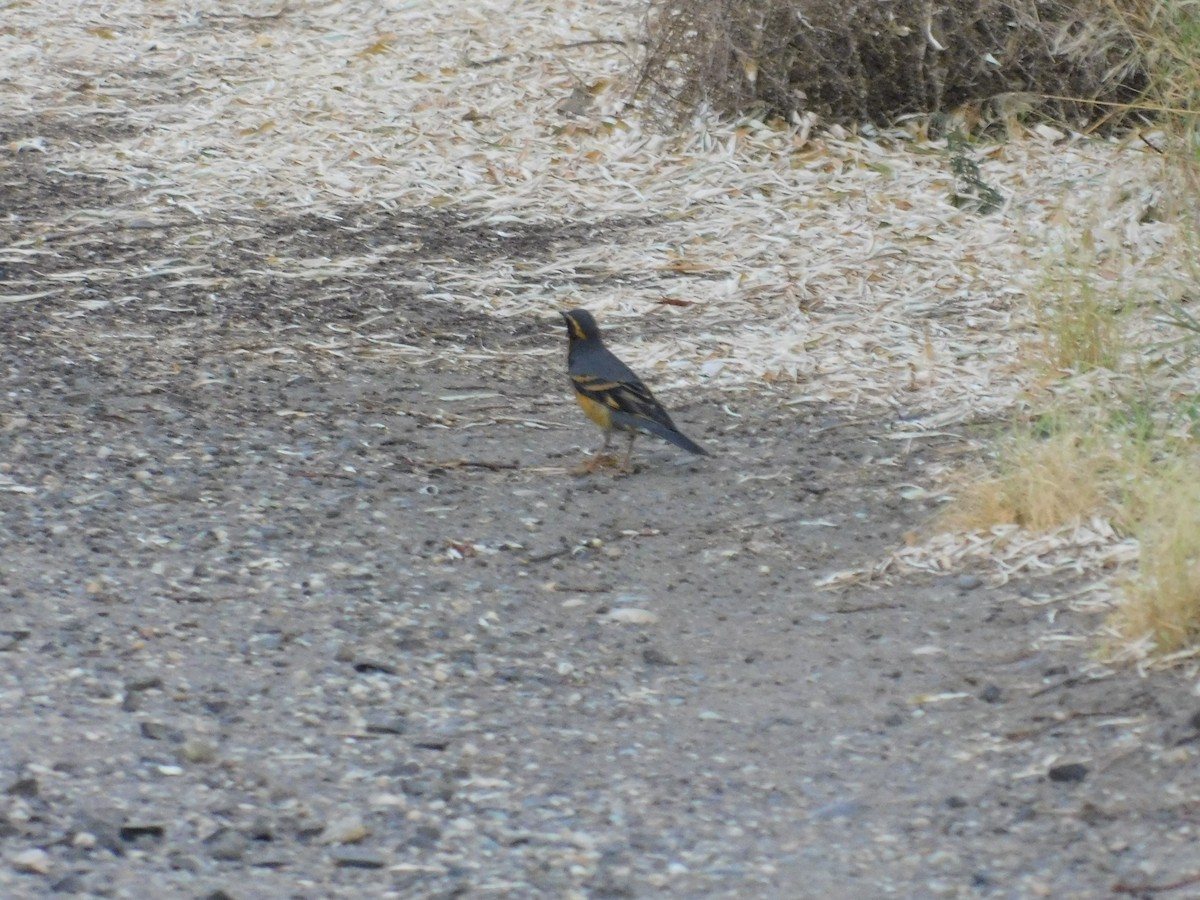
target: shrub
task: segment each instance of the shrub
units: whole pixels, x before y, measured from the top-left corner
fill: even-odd
[[[1138,98],[1148,82],[1126,17],[1111,4],[1098,0],[968,0],[937,4],[924,0],[652,0],[647,22],[647,53],[642,65],[640,85],[684,115],[706,106],[732,116],[750,112],[787,117],[812,112],[831,123],[890,122],[908,114],[967,112],[989,119],[1036,107],[1058,119],[1081,122],[1109,115],[1113,109],[1098,103],[1125,103]]]

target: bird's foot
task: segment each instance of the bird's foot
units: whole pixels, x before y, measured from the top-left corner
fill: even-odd
[[[617,469],[623,472],[625,471],[621,461],[616,457],[602,451],[573,470],[577,475],[593,474],[602,469]]]

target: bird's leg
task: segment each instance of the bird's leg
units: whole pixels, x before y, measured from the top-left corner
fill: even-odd
[[[631,462],[632,452],[637,433],[632,431],[629,434],[629,439],[624,460],[621,466],[621,471],[627,474],[634,472]]]
[[[615,461],[609,452],[612,438],[612,431],[605,431],[603,445],[598,453],[580,467],[580,472],[588,474],[593,473],[599,469],[615,465]]]

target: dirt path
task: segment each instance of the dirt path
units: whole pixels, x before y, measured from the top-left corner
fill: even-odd
[[[698,462],[650,440],[638,444],[639,473],[625,478],[569,474],[597,438],[569,400],[563,375],[564,336],[554,312],[500,320],[405,296],[394,273],[450,251],[537,263],[571,237],[563,228],[511,235],[496,248],[468,237],[454,216],[332,224],[231,212],[241,237],[190,243],[195,223],[139,228],[65,227],[69,212],[128,200],[18,158],[5,169],[2,246],[40,229],[61,248],[32,267],[7,257],[7,282],[102,267],[102,291],[77,283],[67,301],[5,301],[0,449],[3,627],[0,631],[0,895],[144,897],[1083,897],[1108,896],[1119,883],[1167,885],[1195,874],[1197,703],[1182,678],[1082,677],[1088,646],[1046,646],[1049,584],[991,586],[971,576],[825,591],[815,581],[879,558],[929,515],[900,494],[955,439],[894,440],[890,421],[847,421],[834,410],[761,388],[664,395],[681,425],[716,454]],[[406,233],[412,254],[346,285],[244,274],[264,253],[388,239]],[[146,259],[220,280],[159,294]],[[666,310],[644,326],[663,336],[674,326]],[[607,239],[637,240],[636,222]]]

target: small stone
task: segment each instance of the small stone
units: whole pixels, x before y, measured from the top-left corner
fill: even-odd
[[[667,666],[675,666],[679,664],[663,651],[655,647],[649,647],[643,650],[642,657],[644,663],[648,665]]]
[[[387,865],[387,860],[382,854],[369,850],[357,848],[353,849],[335,849],[330,853],[335,865],[341,868],[380,869]]]
[[[966,591],[974,590],[983,584],[982,579],[976,575],[964,574],[956,577],[956,585],[959,590]]]
[[[17,630],[12,630],[0,631],[0,652],[8,651],[16,648],[18,644],[27,639],[33,632],[23,629]]]
[[[161,740],[176,743],[182,743],[184,739],[182,731],[164,723],[156,722],[142,722],[140,726],[141,735],[151,740]]]
[[[619,624],[654,624],[659,621],[659,617],[651,611],[634,607],[611,609],[603,618],[607,621]]]
[[[126,852],[125,842],[120,833],[121,829],[120,822],[113,817],[106,818],[98,814],[84,813],[76,825],[78,835],[88,835],[93,844],[118,856],[122,856]]]
[[[38,796],[39,790],[39,784],[36,778],[27,776],[18,779],[9,786],[4,792],[11,796],[30,798]]]
[[[1051,781],[1062,783],[1078,783],[1085,779],[1089,771],[1086,765],[1078,763],[1069,763],[1051,767],[1048,772],[1048,776]]]
[[[259,815],[254,819],[246,830],[246,834],[251,840],[265,842],[273,841],[275,837],[275,827],[271,820],[265,816]]]
[[[407,718],[400,716],[390,716],[388,717],[372,717],[367,720],[365,729],[368,734],[384,734],[401,735],[407,732],[408,726]]]
[[[320,839],[322,843],[343,845],[355,843],[362,840],[371,833],[360,816],[352,814],[342,818],[329,822],[322,831]]]
[[[18,872],[32,874],[45,875],[49,873],[53,866],[53,861],[47,852],[39,848],[32,848],[20,852],[12,857],[12,866]]]
[[[214,859],[224,861],[238,861],[242,859],[247,849],[247,840],[243,835],[232,829],[221,827],[203,840],[208,855]]]
[[[217,758],[217,746],[211,741],[204,738],[192,738],[183,742],[178,751],[179,759],[183,762],[194,764],[202,764],[215,762]]]
[[[835,801],[817,809],[813,813],[814,817],[820,819],[851,818],[858,815],[864,808],[858,801],[848,799]]]
[[[606,872],[602,877],[595,879],[588,887],[587,897],[598,898],[604,898],[604,900],[635,900],[637,893],[635,889],[629,882],[615,879]]]
[[[174,871],[185,872],[193,874],[199,873],[206,864],[202,863],[200,859],[193,855],[187,854],[179,850],[172,850],[167,853],[166,860],[170,869]]]
[[[441,829],[432,825],[422,825],[417,827],[409,841],[409,845],[417,849],[430,850],[434,849],[440,841],[442,834]]]
[[[983,702],[992,703],[998,702],[1001,698],[1002,694],[1001,688],[993,683],[988,683],[980,692],[978,696]]]
[[[438,751],[445,751],[450,745],[450,739],[436,736],[426,736],[420,738],[414,739],[413,744],[414,748]]]
[[[70,873],[55,881],[51,886],[51,891],[56,894],[80,894],[87,893],[85,884],[82,877],[77,873]]]
[[[127,680],[124,686],[125,693],[134,693],[148,691],[154,689],[161,689],[163,685],[162,677],[155,675],[142,675]]]
[[[120,838],[123,842],[138,845],[154,844],[159,842],[165,837],[165,827],[158,825],[125,825],[120,828],[118,833]]]
[[[378,674],[393,675],[397,674],[397,669],[395,665],[378,658],[361,658],[356,661],[353,667],[355,671],[365,674]]]
[[[279,869],[286,868],[291,861],[286,854],[278,850],[269,850],[265,852],[261,851],[249,854],[244,861],[247,865],[259,868],[272,869]]]
[[[278,631],[273,631],[255,635],[251,640],[259,647],[263,649],[272,651],[281,649],[284,643],[284,635]]]

